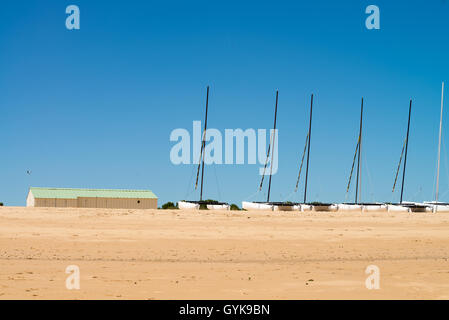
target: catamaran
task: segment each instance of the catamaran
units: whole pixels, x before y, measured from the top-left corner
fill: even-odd
[[[261,180],[259,187],[259,191],[261,191],[263,187],[263,184],[268,163],[271,154],[270,172],[269,177],[267,197],[267,201],[261,202],[256,202],[242,201],[242,208],[249,210],[264,210],[285,211],[289,211],[296,210],[300,207],[299,204],[294,203],[290,202],[270,202],[270,198],[272,177],[272,173],[274,157],[274,146],[276,142],[276,132],[278,101],[279,92],[276,90],[276,95],[275,110],[274,119],[273,132],[270,138],[270,142],[268,146],[267,153],[266,161],[264,167]],[[309,127],[308,141],[310,144],[310,129]],[[307,172],[308,170],[308,164],[307,165]],[[313,101],[313,94],[312,99]]]
[[[312,210],[312,205],[306,203],[307,197],[308,174],[309,170],[310,147],[311,137],[312,112],[313,110],[313,98],[314,96],[312,92],[311,97],[310,110],[309,121],[309,125],[308,132],[306,136],[306,141],[302,158],[300,166],[297,180],[295,190],[297,192],[301,174],[304,158],[306,154],[307,149],[306,172],[305,182],[304,189],[304,196],[303,203],[298,203],[295,208],[300,210],[301,212],[308,211]]]
[[[297,203],[294,208],[302,212],[314,210],[315,211],[336,211],[338,207],[334,204],[330,203],[325,203],[317,202],[307,203],[307,194],[308,180],[309,166],[311,134],[312,123],[313,105],[313,99],[315,95],[311,94],[310,110],[309,121],[309,126],[304,149],[303,155],[302,157],[295,189],[295,192],[297,192],[302,170],[304,160],[307,149],[306,170],[304,190],[304,197],[302,203]]]
[[[441,97],[440,120],[439,130],[438,151],[437,169],[436,186],[435,201],[425,202],[423,203],[432,207],[432,212],[436,213],[437,211],[443,212],[449,212],[449,203],[444,202],[440,202],[438,201],[439,191],[439,182],[440,160],[441,143],[442,131],[442,127],[443,109],[444,87],[444,82],[442,82]]]
[[[412,106],[412,100],[410,100],[408,118],[407,132],[402,149],[399,162],[397,169],[393,186],[392,191],[394,193],[395,189],[399,172],[403,156],[404,156],[404,160],[403,169],[401,190],[399,203],[391,203],[387,204],[387,208],[389,212],[424,212],[429,211],[430,206],[428,205],[415,202],[403,201],[403,195],[405,178],[406,170],[409,137],[410,125],[411,114]]]
[[[361,109],[359,131],[357,141],[349,178],[346,190],[346,194],[348,194],[350,187],[355,164],[357,159],[356,179],[355,190],[355,199],[354,203],[346,203],[338,204],[338,210],[347,211],[357,211],[362,210],[362,204],[359,203],[360,194],[358,193],[361,182],[361,179],[359,181],[359,177],[361,178],[361,150],[362,134],[363,112],[363,98],[362,96],[361,105]]]
[[[200,157],[200,161],[198,161],[198,165],[195,186],[195,191],[198,187],[198,183],[200,170],[201,167],[201,173],[200,196],[199,201],[183,200],[178,202],[178,207],[181,209],[200,209],[201,206],[205,206],[210,210],[229,210],[230,208],[229,204],[227,203],[211,200],[203,200],[203,191],[204,169],[205,147],[207,127],[208,113],[209,90],[209,86],[207,86],[206,103],[204,130],[202,136]]]
[[[292,206],[294,210],[298,210],[302,212],[314,210],[315,211],[337,211],[337,205],[330,203],[325,203],[317,202],[307,203],[307,191],[308,185],[309,165],[310,153],[311,139],[312,119],[313,111],[313,107],[314,95],[312,92],[311,97],[310,104],[309,125],[305,141],[304,151],[302,156],[295,188],[294,192],[297,192],[301,176],[302,169],[304,162],[305,157],[307,153],[306,164],[306,168],[304,190],[304,197],[302,203],[296,203]]]
[[[356,180],[355,189],[355,201],[352,203],[348,203],[338,204],[338,209],[344,211],[386,211],[387,209],[386,205],[378,202],[368,203],[370,202],[361,202],[361,194],[362,162],[362,139],[363,117],[364,103],[364,99],[362,96],[361,101],[361,107],[359,128],[359,132],[354,156],[346,191],[348,194],[350,187],[353,173],[356,160],[357,160]]]
[[[276,93],[276,97],[274,119],[273,131],[270,137],[270,142],[268,146],[267,153],[266,161],[264,167],[260,185],[259,187],[259,191],[262,190],[265,174],[270,156],[271,155],[270,171],[267,198],[267,202],[256,202],[242,201],[242,209],[253,210],[277,210],[288,211],[293,210],[293,204],[281,202],[270,202],[270,197],[272,177],[272,173],[274,157],[274,148],[276,136],[277,111],[278,107],[278,99],[279,93],[277,89]]]

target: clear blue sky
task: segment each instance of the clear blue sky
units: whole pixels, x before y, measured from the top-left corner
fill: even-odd
[[[1,113],[0,198],[6,205],[24,205],[28,186],[152,189],[159,197],[161,203],[199,196],[193,191],[192,166],[170,164],[169,153],[174,143],[169,141],[170,132],[177,127],[191,130],[192,120],[203,120],[205,87],[211,85],[209,126],[222,130],[226,128],[271,128],[275,89],[280,91],[278,119],[279,137],[279,171],[273,178],[271,200],[301,200],[302,191],[292,196],[307,128],[310,93],[315,94],[309,179],[309,201],[343,201],[357,136],[361,96],[365,97],[363,180],[363,201],[398,201],[399,193],[392,195],[391,188],[406,130],[409,99],[414,99],[404,199],[410,200],[431,200],[434,194],[441,82],[445,80],[449,89],[449,0],[403,1],[226,1],[33,1],[3,1],[0,13],[0,106]],[[259,184],[258,165],[206,166],[205,197],[238,203],[255,193]],[[449,107],[446,102],[444,117],[441,180],[441,200],[449,201],[449,178],[447,162]],[[77,4],[81,12],[81,30],[70,31],[65,28],[66,5]],[[371,3],[380,7],[380,30],[366,30],[365,25],[365,7]],[[263,192],[252,199],[263,200]]]

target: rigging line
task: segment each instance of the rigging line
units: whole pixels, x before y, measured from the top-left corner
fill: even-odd
[[[259,188],[259,191],[262,190],[263,183],[266,170],[267,167],[270,154],[272,139],[271,135],[270,137],[270,141],[267,152],[267,156],[266,161],[264,167],[263,173],[261,181]]]
[[[202,143],[201,152],[200,156],[202,156],[198,164],[197,176],[196,180],[195,189],[197,189],[199,175],[200,165],[202,165],[201,187],[200,196],[200,201],[202,200],[204,171],[205,151],[205,147],[207,128],[208,111],[209,95],[209,91],[210,87],[208,86],[207,85],[206,99],[204,128],[202,138]]]
[[[413,195],[412,199],[416,199],[417,195],[420,195],[418,194],[422,193],[422,187],[421,185],[418,189],[418,191]]]
[[[309,133],[307,151],[307,155],[306,170],[306,174],[304,188],[304,195],[303,202],[305,205],[307,198],[307,190],[308,182],[309,162],[310,153],[311,135],[311,128],[312,120],[313,102],[313,98],[314,96],[312,92],[311,97],[310,109],[309,126],[308,131]]]
[[[189,191],[193,177],[194,173],[194,166],[191,171],[191,175],[189,181],[189,182],[186,193],[185,197],[187,200],[187,197],[193,192],[189,192]]]
[[[282,202],[286,202],[284,201],[291,199],[293,194],[296,192],[292,192],[285,197],[282,199],[281,197],[282,201]]]
[[[210,87],[208,86],[207,85],[206,103],[206,107],[205,118],[204,127],[203,146],[203,151],[204,149],[202,160],[202,165],[201,182],[200,197],[200,201],[202,201],[203,191],[204,177],[205,163],[205,145],[207,129],[208,109],[209,95],[209,91]]]
[[[275,147],[276,131],[277,110],[278,108],[278,90],[276,90],[276,95],[275,112],[274,117],[273,136],[272,144],[273,146],[273,151]],[[268,189],[267,202],[269,202],[270,198],[270,194],[272,178],[272,173],[274,158],[274,151],[271,152],[270,172],[269,178]]]
[[[405,153],[403,170],[402,177],[401,191],[400,198],[400,202],[402,205],[403,199],[403,195],[405,178],[406,170],[407,159],[408,151],[408,145],[409,133],[411,116],[412,100],[411,98],[410,100],[408,116],[408,120],[406,138]]]
[[[447,177],[448,182],[449,180],[449,171],[448,160],[447,153],[444,140],[444,135],[442,131],[442,141],[443,151],[445,163],[445,169]],[[449,192],[449,190],[447,190],[438,198],[443,199]]]
[[[434,198],[436,195],[436,179],[438,171],[438,158],[437,156],[437,161],[435,165],[434,177],[433,182],[432,197],[430,198]],[[445,147],[444,143],[443,132],[441,132],[441,143],[443,146],[443,153],[445,157],[445,167],[448,180],[449,180],[449,175],[447,171],[447,156],[445,153]]]
[[[404,142],[401,153],[399,163],[397,169],[397,171],[395,177],[394,184],[392,189],[392,193],[394,192],[397,181],[398,176],[402,160],[402,159],[404,152],[406,144],[407,138],[404,141]]]
[[[447,190],[442,194],[441,198],[444,198],[445,195],[449,193],[449,190]]]
[[[443,112],[443,106],[444,86],[444,80],[442,83],[441,102],[440,120],[439,133],[438,155],[437,169],[436,188],[435,199],[436,203],[438,201],[439,183],[439,177],[440,161],[441,141],[442,126]]]
[[[196,178],[195,189],[196,190],[198,186],[199,174],[202,160],[201,162],[201,160],[203,156],[203,151],[205,147],[205,141],[206,131],[203,131],[203,134],[201,147],[200,156],[198,161],[198,165]]]
[[[349,201],[348,200],[349,194],[347,193],[345,193],[345,202]]]
[[[309,133],[307,133],[306,138],[305,146],[304,149],[301,162],[298,176],[295,189],[294,192],[297,192],[300,179],[300,177],[302,169],[305,156],[307,149]]]
[[[257,191],[246,198],[244,199],[247,200],[254,198],[260,191],[258,189]]]
[[[390,198],[389,203],[392,204],[394,200],[394,193],[389,194],[391,195]]]
[[[360,144],[360,135],[359,137],[356,146],[355,153],[353,159],[352,167],[351,168],[350,175],[347,187],[346,194],[348,193],[350,186],[352,178],[353,170],[355,165],[355,161],[357,156],[358,149]]]

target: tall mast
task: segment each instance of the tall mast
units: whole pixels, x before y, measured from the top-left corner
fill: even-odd
[[[355,201],[356,205],[358,203],[360,199],[359,190],[359,175],[360,177],[360,186],[361,184],[361,154],[362,136],[362,132],[363,112],[363,98],[362,96],[361,105],[360,125],[359,132],[359,139],[358,144],[359,142],[358,155],[357,173],[356,176],[356,184]]]
[[[276,92],[275,115],[274,118],[274,120],[273,141],[272,139],[273,143],[271,148],[272,150],[272,157],[271,161],[270,170],[269,184],[268,189],[267,202],[269,202],[270,197],[271,183],[272,177],[272,173],[274,154],[274,149],[275,151],[274,144],[275,146],[276,127],[277,110],[278,104],[278,89]]]
[[[208,106],[209,90],[209,86],[207,86],[206,106],[205,119],[204,131],[202,141],[202,167],[201,182],[200,201],[202,201],[203,187],[204,169],[205,145],[206,136],[207,126]]]
[[[304,195],[304,203],[306,203],[307,191],[308,178],[309,160],[310,150],[311,132],[312,115],[313,101],[313,92],[311,95],[310,115],[309,124],[308,143],[307,157],[306,168],[305,186]]]
[[[440,160],[441,140],[442,129],[442,125],[443,107],[443,102],[444,86],[444,82],[442,82],[441,101],[440,123],[439,130],[439,134],[438,153],[437,172],[436,189],[436,194],[435,199],[436,203],[435,207],[435,211],[436,213],[438,199],[439,187],[439,180]]]
[[[405,180],[406,164],[407,159],[408,145],[409,136],[410,120],[411,114],[412,100],[410,100],[409,112],[408,121],[407,131],[406,142],[405,156],[404,160],[404,164],[402,180],[401,195],[400,199],[400,203],[402,203],[403,198],[404,180]]]

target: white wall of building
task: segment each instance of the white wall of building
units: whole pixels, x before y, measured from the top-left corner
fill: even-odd
[[[35,205],[35,200],[34,196],[31,191],[32,190],[30,190],[27,197],[26,202],[26,206],[29,207],[34,207]]]

